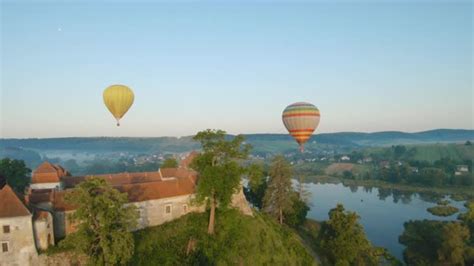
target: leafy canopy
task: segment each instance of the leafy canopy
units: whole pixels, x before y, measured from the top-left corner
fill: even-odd
[[[200,142],[203,150],[193,161],[192,168],[199,172],[200,175],[196,194],[196,201],[202,202],[209,197],[214,197],[221,207],[225,207],[230,203],[232,195],[235,193],[239,186],[241,176],[245,170],[238,162],[238,160],[247,158],[250,149],[250,145],[244,143],[244,137],[241,135],[237,136],[230,140],[227,140],[225,131],[219,130],[208,130],[199,132],[193,139]]]
[[[127,195],[111,187],[104,179],[98,178],[91,178],[81,183],[73,190],[67,194],[65,198],[66,202],[78,207],[74,213],[70,215],[71,221],[76,225],[77,231],[67,236],[64,241],[63,245],[67,247],[72,247],[78,252],[88,255],[92,264],[103,265],[109,265],[124,264],[132,257],[134,248],[134,240],[130,231],[136,227],[137,223],[138,213],[134,205],[126,205],[127,201]]]
[[[29,185],[30,181],[31,181],[28,175],[31,173],[31,169],[27,168],[23,160],[19,160],[7,158],[3,158],[5,159],[0,160],[0,176],[6,177],[6,183],[8,183],[12,188],[18,192],[23,193],[25,188]]]
[[[178,163],[176,159],[174,158],[169,158],[165,159],[165,160],[161,166],[161,168],[174,168],[178,167]]]
[[[448,222],[424,220],[422,221],[410,221],[404,224],[405,229],[403,233],[399,238],[399,242],[407,247],[404,252],[404,260],[409,265],[464,265],[464,255],[468,250],[467,243],[469,236],[468,228],[458,222]]]
[[[244,191],[246,197],[252,205],[260,209],[263,207],[263,200],[264,194],[267,188],[267,180],[266,178],[267,174],[264,170],[264,166],[261,164],[252,164],[247,167],[248,184]]]
[[[330,210],[329,215],[329,219],[323,226],[321,234],[321,245],[325,253],[333,264],[338,265],[378,265],[378,258],[377,251],[368,240],[362,227],[358,222],[359,216],[353,212],[346,212],[342,204],[338,204],[336,208]]]

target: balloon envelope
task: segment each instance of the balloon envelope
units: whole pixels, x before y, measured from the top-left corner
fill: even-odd
[[[283,112],[282,117],[283,122],[290,134],[296,141],[300,145],[300,149],[303,150],[304,144],[308,141],[312,134],[318,126],[320,119],[320,114],[319,109],[312,104],[303,102],[299,102],[287,106]]]
[[[103,93],[103,97],[104,103],[108,109],[117,120],[117,126],[120,125],[119,121],[125,114],[130,108],[134,101],[134,95],[132,90],[126,86],[122,85],[113,85],[106,88]]]

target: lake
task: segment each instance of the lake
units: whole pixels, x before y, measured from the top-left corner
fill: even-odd
[[[371,241],[373,245],[387,248],[392,255],[403,261],[403,251],[405,247],[398,242],[398,237],[403,233],[404,229],[403,224],[410,220],[421,220],[425,219],[436,220],[455,220],[459,213],[448,217],[440,217],[430,214],[426,209],[436,205],[436,201],[440,198],[429,194],[421,194],[397,191],[390,189],[384,189],[356,186],[347,187],[342,184],[320,184],[309,183],[304,185],[310,193],[310,210],[307,217],[318,220],[327,220],[329,210],[335,207],[337,203],[342,203],[347,210],[356,212],[361,218],[360,221],[364,228],[369,240]],[[467,211],[462,202],[457,202],[451,199],[451,205],[460,209],[460,212]]]

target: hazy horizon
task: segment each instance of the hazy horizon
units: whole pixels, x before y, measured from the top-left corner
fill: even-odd
[[[190,134],[188,135],[160,135],[155,136],[151,135],[147,136],[112,136],[108,135],[84,136],[61,136],[39,137],[4,137],[0,136],[0,139],[45,139],[68,138],[180,138],[191,137],[196,134]],[[411,132],[407,131],[393,131],[395,130],[387,131],[373,131],[369,132],[357,131],[346,131],[324,132],[316,133],[313,135],[327,134],[350,133],[362,133],[366,134],[385,133],[393,132],[413,134],[433,131],[438,130],[461,130],[474,131],[474,129],[452,128],[437,128],[435,129],[431,129],[420,131],[415,131]],[[286,135],[289,133],[283,132],[263,132],[247,133],[243,132],[239,133],[232,133],[226,132],[230,135],[240,135],[238,134],[247,135],[267,135],[277,134]]]
[[[396,131],[417,132],[441,128],[474,129],[472,14],[473,3],[469,1],[447,2],[442,1],[409,3],[375,2],[239,3],[94,3],[42,3],[1,1],[1,37],[0,138],[93,137],[97,136],[134,137],[188,136],[207,128],[224,129],[230,134],[287,133],[281,121],[281,113],[288,104],[299,101],[309,101],[321,110],[321,123],[315,133]],[[135,102],[118,128],[102,101],[102,92],[107,86],[117,83],[128,85],[135,91]]]

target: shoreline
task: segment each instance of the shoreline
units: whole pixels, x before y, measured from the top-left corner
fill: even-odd
[[[465,197],[465,200],[474,199],[474,189],[471,187],[423,187],[418,185],[398,184],[390,183],[385,181],[377,180],[362,180],[344,179],[340,177],[323,175],[316,175],[312,176],[305,176],[303,180],[306,183],[328,183],[337,184],[341,183],[346,186],[367,186],[386,189],[393,189],[401,191],[411,192],[416,193],[421,193],[425,192],[438,194],[449,195],[461,195]]]

